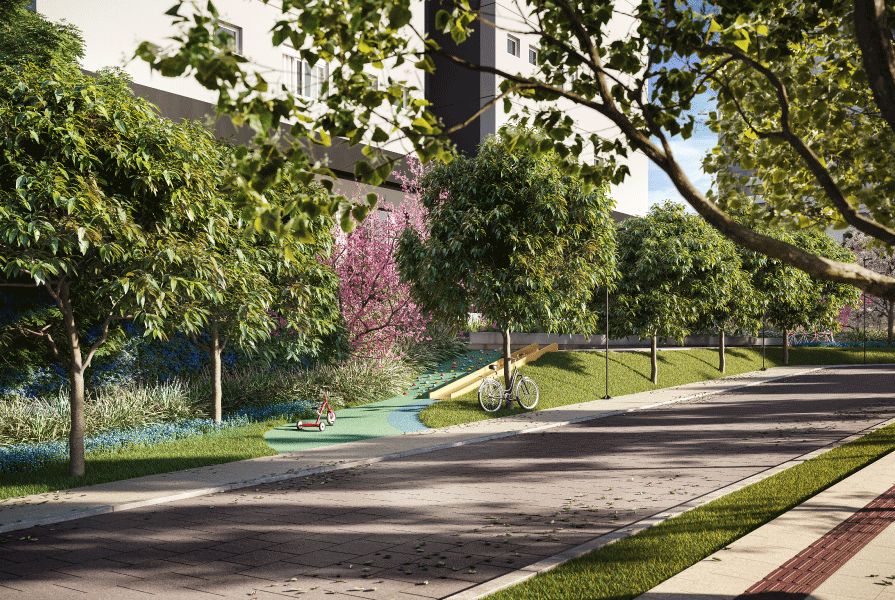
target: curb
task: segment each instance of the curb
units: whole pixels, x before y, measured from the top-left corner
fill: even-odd
[[[146,500],[115,505],[107,505],[84,509],[72,509],[71,513],[24,521],[19,521],[0,525],[0,534],[13,531],[117,512],[158,505],[183,499],[240,489],[257,485],[271,483],[378,463],[426,453],[551,429],[592,420],[661,407],[716,394],[729,392],[822,370],[856,365],[831,365],[811,368],[780,376],[735,386],[721,390],[713,390],[637,407],[596,413],[568,420],[480,436],[455,442],[451,442],[351,461],[340,461],[297,471],[293,471],[193,490]],[[542,570],[547,570],[575,556],[570,556]],[[463,600],[469,600],[482,596],[463,596]],[[542,571],[536,571],[525,577],[526,579]],[[553,556],[540,562],[552,561]],[[514,575],[510,573],[498,579]],[[461,596],[451,598],[461,600]],[[513,416],[506,419],[519,419]]]

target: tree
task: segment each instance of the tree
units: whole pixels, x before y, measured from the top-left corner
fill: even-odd
[[[825,190],[825,181],[818,179],[795,148],[773,133],[781,128],[784,119],[792,131],[810,141],[810,150],[829,170],[835,185],[854,207],[861,207],[859,216],[887,224],[893,217],[891,199],[895,194],[895,184],[891,180],[888,157],[895,146],[895,133],[887,127],[873,103],[854,37],[854,25],[847,23],[820,24],[815,30],[788,45],[786,60],[769,60],[768,67],[786,87],[788,112],[781,114],[774,90],[768,88],[764,74],[724,66],[719,56],[707,59],[717,67],[714,86],[718,92],[718,111],[710,114],[709,126],[719,134],[719,144],[705,162],[706,171],[714,173],[717,189],[709,197],[727,212],[751,208],[760,223],[797,229],[811,226],[821,231],[831,228],[843,229],[850,224]],[[736,166],[747,169],[746,176]],[[757,196],[762,202],[753,204]]]
[[[721,294],[713,298],[714,302],[703,308],[695,324],[695,329],[713,329],[718,332],[719,372],[726,373],[726,332],[734,328],[752,331],[757,331],[762,315],[761,304],[748,275],[742,268],[739,258],[735,261],[737,269],[727,271],[727,284]],[[722,243],[733,243],[723,238]],[[741,249],[735,247],[740,255]]]
[[[393,354],[405,340],[419,341],[425,335],[429,319],[413,301],[409,284],[401,281],[395,257],[401,235],[409,227],[421,234],[425,228],[425,210],[420,203],[415,187],[424,170],[419,161],[410,159],[410,174],[403,174],[402,183],[406,199],[396,208],[365,220],[347,234],[340,230],[335,231],[336,241],[335,250],[330,261],[339,277],[339,306],[347,331],[352,354],[377,358]]]
[[[682,339],[701,316],[709,314],[714,307],[733,305],[732,295],[739,290],[739,258],[735,247],[697,216],[686,213],[682,205],[667,201],[661,205],[654,205],[646,216],[628,218],[619,230],[617,245],[619,278],[615,292],[610,299],[610,334],[619,337],[634,335],[651,340],[651,382],[658,384],[657,338],[661,336]],[[605,310],[603,294],[595,294],[594,299],[596,313]]]
[[[221,207],[216,192],[219,163],[216,143],[207,131],[195,123],[174,124],[158,117],[153,106],[131,94],[127,80],[113,72],[101,72],[96,79],[65,67],[48,71],[27,64],[14,68],[0,68],[0,133],[0,288],[41,287],[52,297],[56,307],[34,319],[12,325],[16,333],[42,339],[69,373],[71,410],[70,473],[74,476],[84,475],[84,433],[85,372],[119,320],[134,320],[156,334],[174,309],[175,289],[201,296],[217,269],[209,262],[190,279],[174,275],[181,256],[202,256],[197,244],[215,227]],[[85,345],[88,327],[98,325],[100,336]]]
[[[209,261],[216,266],[216,272],[207,282],[208,294],[198,295],[187,290],[177,303],[177,312],[167,320],[167,329],[177,329],[189,335],[192,342],[208,354],[211,366],[211,414],[218,424],[222,418],[222,354],[229,345],[238,345],[245,351],[268,356],[276,348],[293,359],[319,353],[322,338],[340,328],[336,276],[325,263],[332,248],[331,219],[320,216],[306,227],[314,241],[299,244],[294,238],[279,239],[268,231],[257,231],[252,224],[246,232],[244,224],[228,210],[224,210],[217,224],[194,254],[182,257],[174,273],[190,279],[206,274]],[[281,205],[282,199],[291,195],[291,190],[273,189],[266,196],[272,208]],[[277,345],[271,343],[277,335]]]
[[[784,345],[784,364],[788,364],[788,332],[799,326],[837,331],[839,327],[838,317],[843,306],[855,305],[861,293],[852,286],[811,277],[802,271],[758,253],[744,252],[743,257],[743,268],[751,275],[752,285],[769,321],[783,329]],[[825,234],[809,229],[798,231],[789,231],[777,228],[765,228],[766,235],[773,236],[820,256],[843,262],[854,259],[854,255]]]
[[[890,248],[882,247],[860,233],[845,232],[843,241],[844,245],[855,254],[857,262],[877,272],[891,276],[895,276],[895,256]],[[894,338],[893,331],[895,327],[895,302],[884,298],[879,298],[874,296],[864,295],[861,300],[862,304],[866,302],[870,311],[885,317],[887,325],[887,343],[892,346]]]
[[[35,12],[25,9],[23,0],[1,0],[0,5],[0,65],[8,67],[30,63],[42,68],[48,68],[54,60],[57,67],[76,68],[76,61],[84,57],[83,40],[80,30],[73,25],[64,23],[55,23],[48,21]]]
[[[421,200],[429,216],[423,236],[411,228],[404,231],[397,256],[398,266],[420,308],[431,313],[434,319],[458,327],[467,323],[469,312],[481,312],[484,318],[499,325],[503,336],[504,376],[509,381],[510,332],[515,328],[538,324],[547,327],[577,328],[581,333],[589,333],[596,326],[596,317],[586,307],[593,288],[610,284],[615,272],[614,231],[609,215],[613,204],[604,191],[585,192],[580,180],[561,174],[552,155],[536,157],[525,151],[508,152],[500,141],[492,138],[481,144],[475,158],[458,157],[448,164],[434,163],[421,180]]]
[[[519,9],[524,15],[514,21],[517,33],[533,36],[539,48],[537,73],[525,75],[466,58],[460,46],[477,29],[495,26],[487,9],[475,4],[449,1],[432,6],[436,28],[453,40],[442,45],[411,26],[411,0],[324,0],[310,4],[288,0],[281,3],[282,17],[272,30],[273,45],[290,42],[311,65],[321,58],[331,63],[332,79],[324,86],[325,100],[316,104],[266,87],[266,82],[216,41],[217,13],[213,10],[191,17],[177,15],[185,3],[179,1],[170,12],[182,27],[165,50],[143,43],[137,54],[167,77],[191,73],[205,86],[219,92],[218,111],[259,130],[257,150],[246,152],[234,171],[247,182],[241,189],[246,203],[258,205],[257,197],[280,173],[329,174],[315,167],[304,148],[340,137],[352,144],[380,144],[394,127],[411,142],[423,163],[433,158],[450,160],[445,137],[472,123],[490,107],[503,103],[505,111],[531,100],[538,106],[519,116],[520,133],[506,140],[508,149],[521,145],[536,153],[553,151],[563,159],[563,172],[580,175],[588,186],[621,181],[628,172],[615,158],[640,151],[667,174],[681,195],[706,221],[734,242],[825,280],[851,284],[880,297],[895,298],[895,279],[851,263],[830,260],[761,233],[736,221],[693,185],[672,152],[671,139],[691,136],[694,127],[693,98],[713,86],[724,97],[734,96],[734,83],[759,78],[776,120],[754,135],[789,147],[817,182],[835,217],[889,246],[895,244],[895,216],[884,211],[863,216],[849,181],[838,181],[835,165],[819,155],[814,133],[826,129],[825,116],[807,112],[804,118],[814,129],[800,128],[784,66],[794,62],[842,64],[836,46],[817,46],[816,60],[804,61],[792,47],[842,26],[847,44],[846,69],[836,72],[863,86],[858,105],[870,90],[875,105],[860,106],[882,126],[895,130],[895,54],[888,32],[895,28],[895,4],[890,0],[831,0],[820,3],[773,0],[718,0],[704,4],[643,0],[633,8],[616,6],[614,0],[524,2]],[[405,91],[401,81],[391,81],[381,90],[370,90],[363,70],[366,66],[399,65],[407,61],[431,74],[439,63],[499,76],[499,92],[465,121],[447,129],[433,116],[413,86],[408,87],[412,99],[398,111],[387,110]],[[577,131],[558,99],[594,110],[610,120],[622,137]],[[377,185],[393,166],[370,146],[355,171],[360,180]],[[296,143],[286,150],[277,150],[268,129],[290,115],[304,119],[290,129]],[[578,159],[585,149],[595,148],[605,157],[599,166],[582,165]],[[613,39],[609,27],[620,19],[631,20],[625,39]],[[528,125],[551,132],[547,140],[526,133]],[[798,212],[805,212],[817,199],[801,197]],[[877,185],[886,190],[886,181],[868,181],[869,197]],[[825,104],[824,89],[808,103]],[[765,116],[742,114],[744,122]],[[878,158],[887,163],[888,150]]]

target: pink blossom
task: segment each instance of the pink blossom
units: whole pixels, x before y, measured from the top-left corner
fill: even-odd
[[[410,173],[400,172],[395,174],[405,193],[403,202],[398,206],[384,206],[355,227],[351,233],[346,234],[336,227],[334,233],[336,239],[333,255],[327,262],[333,266],[339,279],[340,310],[347,329],[352,355],[376,358],[397,354],[402,343],[410,340],[418,341],[424,338],[431,317],[422,313],[412,300],[409,286],[401,282],[394,256],[400,237],[406,228],[410,227],[421,233],[426,231],[425,222],[428,213],[419,200],[419,180],[425,169],[416,158],[408,159]]]

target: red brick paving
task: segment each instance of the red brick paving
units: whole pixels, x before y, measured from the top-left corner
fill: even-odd
[[[836,571],[895,520],[895,485],[878,497],[747,590],[744,594],[738,596],[736,600],[799,600],[806,598]]]

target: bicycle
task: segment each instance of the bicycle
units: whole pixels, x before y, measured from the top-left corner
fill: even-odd
[[[495,412],[503,406],[504,402],[511,403],[514,398],[524,408],[530,410],[537,405],[539,398],[539,389],[536,383],[531,378],[521,375],[521,371],[516,365],[516,361],[512,359],[513,369],[507,388],[503,387],[497,373],[498,365],[488,365],[492,371],[491,375],[485,377],[478,388],[478,396],[481,407],[487,412]]]

